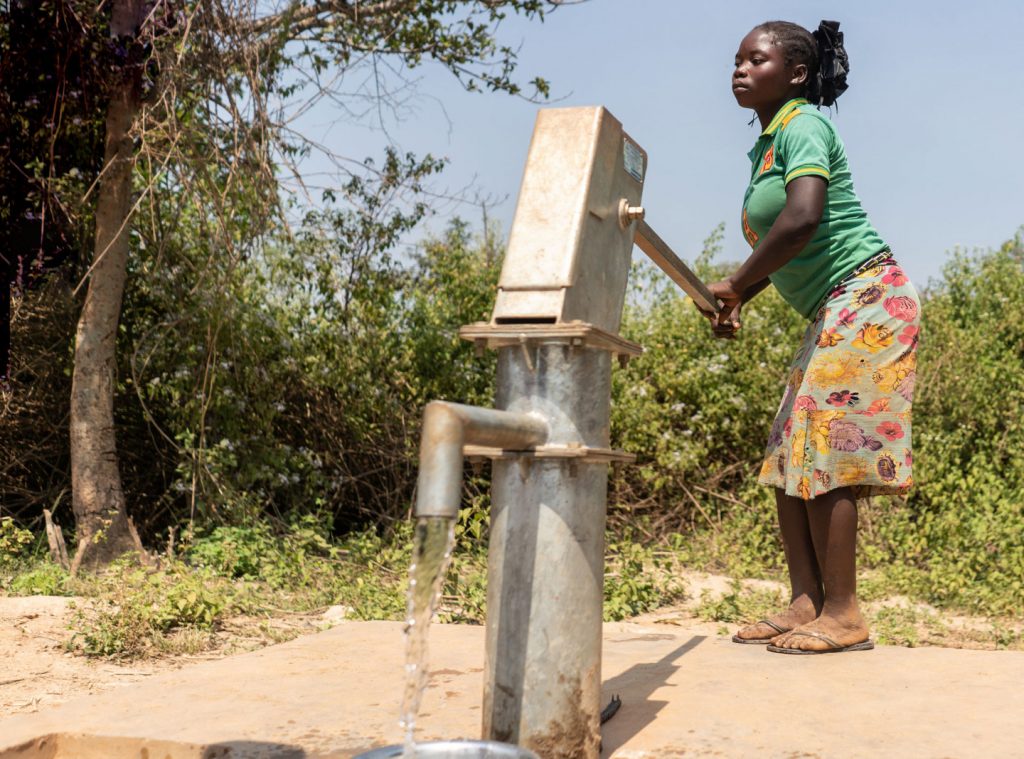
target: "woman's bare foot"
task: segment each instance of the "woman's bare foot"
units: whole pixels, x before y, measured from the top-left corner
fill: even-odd
[[[857,608],[845,609],[838,613],[826,611],[812,621],[795,627],[789,632],[778,636],[771,644],[777,648],[812,651],[825,651],[850,646],[867,641],[869,637],[869,627]]]
[[[808,595],[801,595],[793,601],[787,609],[766,619],[786,632],[812,621],[819,616],[820,609],[820,603],[816,603]],[[735,637],[742,640],[755,640],[766,641],[774,639],[780,635],[779,629],[762,621],[743,627],[737,632]]]

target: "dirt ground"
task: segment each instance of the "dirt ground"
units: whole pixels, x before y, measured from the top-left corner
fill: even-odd
[[[200,654],[127,661],[92,659],[66,651],[66,644],[71,635],[68,624],[74,612],[74,605],[84,603],[82,599],[45,596],[18,597],[0,596],[0,719],[15,715],[33,713],[62,703],[78,696],[101,693],[141,681],[161,672],[186,668],[192,665],[255,649],[305,633],[316,632],[331,625],[333,611],[318,615],[291,615],[257,625],[229,621],[219,633],[210,650]]]
[[[113,662],[89,660],[65,651],[65,643],[69,635],[67,622],[72,612],[72,598],[39,596],[35,597],[0,597],[0,718],[16,714],[31,713],[81,695],[100,692],[137,682],[161,671],[188,666],[189,660],[153,660],[122,665]]]
[[[228,620],[204,653],[124,661],[91,659],[65,650],[72,632],[67,628],[76,604],[87,603],[80,599],[60,597],[0,597],[0,718],[41,711],[82,695],[102,693],[150,678],[154,675],[256,649],[300,635],[325,630],[344,618],[344,608],[335,606],[320,614],[291,614],[268,620]],[[927,606],[896,598],[864,605],[869,616],[883,608],[905,610],[911,615],[905,625],[915,628],[915,645],[986,649],[1000,648],[1023,649],[1021,623],[942,614]],[[694,573],[687,575],[687,602],[637,617],[631,622],[681,627],[712,636],[732,633],[739,624],[702,619],[701,603],[736,591],[730,579],[722,576]],[[780,583],[744,580],[744,591],[782,591]]]

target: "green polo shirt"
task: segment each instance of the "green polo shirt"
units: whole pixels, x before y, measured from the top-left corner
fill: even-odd
[[[821,221],[812,239],[798,255],[769,277],[785,300],[809,320],[814,318],[816,309],[834,286],[862,263],[888,247],[869,221],[854,190],[844,146],[831,122],[805,99],[799,98],[788,102],[779,110],[748,155],[752,162],[751,180],[745,194],[742,215],[742,228],[747,241],[755,250],[785,206],[786,185],[795,178],[808,175],[824,177],[828,184],[826,201]]]

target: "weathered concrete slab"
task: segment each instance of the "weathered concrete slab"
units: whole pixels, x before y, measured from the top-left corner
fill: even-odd
[[[605,756],[626,758],[692,756],[745,757],[936,757],[1024,756],[1024,703],[1018,691],[1024,679],[1024,653],[880,647],[873,652],[807,657],[773,655],[758,646],[738,646],[725,639],[662,626],[614,624],[605,626],[604,698],[619,693],[624,705],[603,730]],[[348,757],[370,747],[400,742],[397,714],[401,691],[403,644],[399,623],[345,623],[331,630],[260,651],[156,676],[147,682],[0,722],[0,757],[24,759],[191,759],[199,757]],[[478,737],[482,683],[483,628],[434,625],[431,640],[431,686],[425,698],[419,736],[423,739]]]

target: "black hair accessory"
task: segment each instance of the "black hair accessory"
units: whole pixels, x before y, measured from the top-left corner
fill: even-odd
[[[819,68],[817,76],[817,85],[818,105],[832,106],[838,97],[849,88],[846,79],[850,67],[848,55],[843,45],[844,35],[839,30],[840,23],[836,21],[821,20],[818,29],[811,33],[817,42],[819,61]]]

